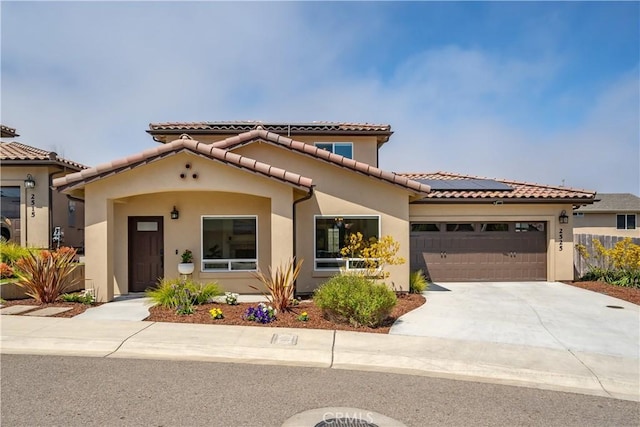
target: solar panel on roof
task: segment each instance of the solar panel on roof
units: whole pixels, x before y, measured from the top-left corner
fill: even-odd
[[[487,179],[453,179],[449,180],[431,179],[417,179],[418,182],[429,185],[432,190],[451,191],[513,191],[513,188],[506,184],[498,181]]]

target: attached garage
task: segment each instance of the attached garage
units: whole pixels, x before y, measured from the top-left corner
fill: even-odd
[[[537,221],[521,221],[517,222],[467,222],[445,223],[415,222],[411,223],[411,236],[410,264],[412,271],[420,269],[433,281],[496,281],[547,280],[547,227],[545,222]]]

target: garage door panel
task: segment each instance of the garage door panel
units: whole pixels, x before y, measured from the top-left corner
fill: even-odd
[[[453,231],[411,233],[411,270],[423,269],[434,281],[475,281],[546,280],[546,251],[547,243],[546,232],[515,232],[515,224],[511,223],[510,231],[484,232]]]

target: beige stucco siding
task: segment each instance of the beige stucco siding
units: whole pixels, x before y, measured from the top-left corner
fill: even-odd
[[[547,249],[547,280],[573,280],[573,242],[572,219],[569,215],[569,224],[559,224],[558,217],[563,210],[571,214],[572,204],[509,204],[495,205],[488,202],[484,204],[413,204],[409,206],[411,222],[463,222],[538,221],[547,223],[546,229],[548,242]]]
[[[314,187],[314,198],[297,204],[296,229],[297,253],[304,261],[297,287],[299,293],[310,293],[329,277],[338,272],[318,271],[314,270],[315,246],[315,215],[334,217],[350,215],[359,216],[371,215],[379,216],[381,236],[390,235],[401,245],[399,255],[408,261],[401,265],[389,267],[390,276],[386,282],[399,290],[408,290],[409,268],[409,192],[403,188],[294,152],[267,144],[252,144],[235,150],[236,152],[303,175],[313,177]]]
[[[351,142],[353,145],[353,159],[362,162],[372,165],[377,166],[378,158],[377,138],[374,136],[344,136],[322,135],[315,136],[311,135],[295,135],[292,139],[312,145],[322,142]],[[231,137],[237,136],[237,134],[230,134],[228,135],[192,135],[193,139],[206,143],[210,143],[222,140]],[[177,139],[177,136],[169,137],[169,140]]]
[[[81,246],[83,239],[83,220],[84,210],[79,205],[76,218],[79,228],[69,229],[68,224],[68,205],[66,196],[54,190],[52,192],[50,201],[50,173],[56,178],[72,171],[62,171],[57,167],[41,165],[37,166],[20,165],[20,166],[2,166],[1,186],[20,187],[20,214],[19,223],[14,225],[20,228],[20,238],[19,245],[31,247],[48,248],[50,243],[50,210],[52,223],[51,227],[58,225],[63,226],[65,233],[64,246]],[[23,186],[28,173],[31,175],[36,183],[35,189],[27,189]]]
[[[182,153],[88,184],[85,188],[86,216],[86,244],[87,278],[94,281],[94,287],[108,290],[100,294],[103,300],[113,299],[110,288],[115,295],[128,293],[128,250],[127,217],[132,216],[160,216],[164,218],[165,277],[178,277],[177,265],[180,260],[179,255],[184,249],[192,249],[196,263],[194,279],[203,281],[218,280],[226,291],[250,292],[248,285],[257,283],[249,272],[200,273],[201,247],[201,215],[257,215],[258,221],[259,266],[264,269],[271,264],[278,264],[292,256],[292,206],[294,194],[301,193],[289,185],[192,154]],[[172,221],[169,214],[174,205],[180,211],[180,218]]]
[[[579,234],[588,234],[609,236],[628,237],[636,238],[640,237],[640,229],[638,226],[637,221],[640,220],[640,214],[636,214],[636,225],[636,229],[622,230],[617,229],[617,213],[584,213],[583,217],[574,216],[574,233]]]

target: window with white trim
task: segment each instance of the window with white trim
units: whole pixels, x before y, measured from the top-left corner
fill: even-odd
[[[621,230],[625,230],[636,229],[636,214],[617,214],[617,229]]]
[[[201,271],[206,272],[245,271],[257,271],[257,216],[203,216],[201,227],[202,240],[201,251],[202,256],[201,263]]]
[[[350,142],[335,142],[331,143],[323,142],[314,143],[317,148],[323,149],[332,153],[340,155],[353,160],[353,144]]]
[[[362,258],[344,258],[339,251],[347,245],[350,234],[355,234],[359,232],[363,235],[363,240],[368,240],[371,238],[379,239],[380,235],[380,216],[315,216],[315,270],[338,270],[341,268],[353,269],[354,268],[362,268]]]

